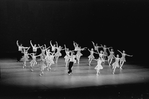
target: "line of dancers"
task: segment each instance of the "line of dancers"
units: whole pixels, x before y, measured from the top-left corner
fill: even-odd
[[[132,55],[130,55],[126,54],[124,50],[123,51],[117,50],[121,55],[121,58],[118,53],[115,57],[114,52],[114,51],[112,47],[108,47],[105,45],[100,45],[100,47],[97,43],[95,44],[92,40],[93,48],[89,49],[90,48],[84,47],[82,48],[79,44],[73,41],[74,50],[71,50],[64,45],[64,47],[60,46],[57,42],[54,44],[53,45],[51,40],[50,42],[50,46],[48,48],[45,44],[41,46],[42,45],[33,44],[31,40],[30,39],[30,43],[31,47],[24,47],[21,43],[20,45],[18,40],[17,39],[16,43],[18,47],[18,51],[19,51],[24,54],[23,55],[21,59],[23,62],[23,67],[24,69],[27,65],[27,61],[31,61],[28,63],[30,63],[31,71],[34,71],[34,66],[36,66],[38,64],[37,59],[38,56],[40,60],[40,75],[41,77],[46,69],[47,71],[51,70],[51,65],[56,64],[58,64],[59,57],[63,56],[62,55],[61,51],[65,51],[65,57],[64,55],[65,62],[65,66],[68,67],[68,74],[71,75],[73,66],[75,63],[79,65],[80,63],[80,58],[84,55],[80,52],[86,50],[87,50],[91,53],[90,54],[88,57],[89,66],[91,66],[91,64],[93,60],[97,61],[97,64],[94,69],[96,70],[96,75],[98,75],[100,74],[100,70],[103,69],[103,65],[107,62],[110,68],[111,67],[112,67],[113,73],[114,75],[116,68],[119,68],[121,71],[123,66],[126,61],[125,57],[128,56],[132,57]],[[37,50],[40,49],[41,53],[37,55]],[[95,59],[95,54],[99,55],[97,59]],[[29,49],[31,48],[32,49],[32,53],[29,53]],[[28,59],[31,58],[31,60]],[[109,56],[108,54],[109,51]]]

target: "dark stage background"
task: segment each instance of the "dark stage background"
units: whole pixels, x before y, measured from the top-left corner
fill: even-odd
[[[147,33],[149,32],[148,27],[148,23],[149,13],[148,15],[149,7],[149,2],[142,0],[86,0],[82,1],[70,0],[26,0],[1,0],[0,3],[0,35],[1,55],[0,53],[1,58],[8,57],[15,57],[17,51],[16,40],[17,40],[25,46],[29,46],[29,40],[33,40],[33,43],[45,44],[49,45],[49,40],[57,41],[61,45],[66,44],[68,47],[73,48],[72,43],[73,40],[83,46],[92,47],[91,40],[99,44],[105,44],[108,46],[112,46],[116,51],[117,49],[122,50],[126,50],[126,53],[135,55],[127,60],[133,63],[138,64],[148,65],[146,64],[148,60],[147,57],[148,52],[148,37]],[[85,57],[90,53],[85,52]]]

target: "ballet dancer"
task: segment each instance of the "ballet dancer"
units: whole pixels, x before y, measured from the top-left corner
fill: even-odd
[[[19,62],[20,61],[20,57],[23,56],[20,54],[24,53],[23,50],[29,47],[24,47],[21,43],[20,46],[17,39],[16,44],[18,47],[18,52],[17,61]]]
[[[56,47],[55,43],[53,46],[52,41],[50,41],[50,44],[52,52],[55,52],[56,48]]]
[[[23,48],[24,48],[21,43],[20,46],[17,39],[16,43],[18,47],[18,51],[21,51],[21,53]]]
[[[29,61],[29,55],[28,51],[30,47],[26,48],[23,48],[22,54],[23,53],[24,54],[21,60],[23,61],[23,68],[27,67],[26,66],[27,61]]]
[[[65,66],[67,67],[69,62],[71,50],[70,52],[69,48],[66,48],[66,45],[64,45],[65,47],[65,51],[66,55],[64,56],[65,62]]]
[[[123,63],[127,61],[126,60],[125,56],[133,57],[132,56],[134,55],[130,55],[126,54],[124,50],[123,51],[122,53],[119,49],[118,51],[121,53],[122,57],[120,59],[120,68],[122,71],[122,66],[125,64]]]
[[[36,58],[41,55],[35,55],[35,53],[31,53],[29,54],[32,58],[32,60],[30,62],[31,71],[33,71],[33,67],[37,64]]]
[[[82,48],[80,47],[79,46],[76,42],[73,42],[74,47],[74,51],[77,51],[76,56],[77,62],[79,66],[80,62],[80,59],[83,54],[80,52],[86,49],[87,47]]]
[[[44,57],[45,59],[46,53],[46,49],[47,51],[50,47],[50,45],[47,49],[45,43],[44,46],[40,46],[39,44],[40,51],[41,49],[40,59],[41,61]]]
[[[41,66],[40,71],[41,71],[39,75],[42,76],[44,73],[44,71],[47,67],[45,59],[43,59],[41,63]]]
[[[112,65],[113,73],[114,75],[116,68],[119,68],[120,66],[120,58],[118,54],[117,54],[116,58],[114,55],[115,61]]]
[[[88,50],[90,53],[89,57],[88,55],[89,66],[90,66],[92,61],[95,57],[94,56],[94,52],[95,54],[99,54],[96,52],[95,53],[93,48],[92,47],[90,51],[88,48]]]
[[[96,45],[92,40],[92,43],[95,51],[96,50],[99,54],[99,48],[101,48],[101,46],[98,46],[97,42]]]
[[[96,69],[96,75],[98,76],[100,74],[100,70],[103,69],[102,62],[104,62],[100,57],[97,59],[93,59],[97,61],[97,64],[95,68],[93,69]]]
[[[77,43],[73,41],[74,49],[74,51],[77,51],[79,47],[79,45]]]
[[[108,61],[109,67],[111,65],[112,61],[114,58],[114,53],[113,49],[108,49],[108,50],[110,54],[108,57]]]
[[[55,54],[55,61],[57,65],[58,61],[58,60],[61,55],[62,57],[61,51],[65,49],[62,49],[62,47],[57,45],[56,50],[57,50]]]
[[[107,52],[107,48],[108,49],[113,47],[106,47],[106,45],[101,45],[101,46],[103,49],[104,56],[103,56],[106,61],[108,54]]]
[[[76,56],[75,56],[73,51],[71,51],[70,59],[69,60],[68,72],[69,76],[72,72],[73,64],[76,63]]]
[[[47,66],[47,68],[48,72],[51,68],[51,65],[54,64],[54,58],[55,54],[54,56],[55,53],[54,52],[50,52],[50,50],[47,50],[46,53],[46,57],[45,58]]]
[[[40,48],[36,46],[38,45],[34,44],[34,46],[31,39],[30,42],[30,43],[32,47],[33,52],[36,53],[37,51],[37,49]]]
[[[76,55],[76,57],[78,65],[80,64],[80,60],[81,56],[82,56],[84,55],[80,52],[86,49],[86,47],[83,48],[79,47],[78,47]]]

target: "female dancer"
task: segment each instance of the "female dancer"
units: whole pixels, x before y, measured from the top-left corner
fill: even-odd
[[[66,55],[64,57],[66,66],[65,64],[66,68],[67,67],[69,62],[70,56],[70,52],[71,52],[68,47],[67,49],[65,44],[64,47],[65,45],[65,51]]]
[[[43,46],[38,45],[41,50],[40,58],[41,62],[44,58],[45,59],[46,54],[46,50],[50,48],[51,47],[46,48],[46,46],[47,45]]]
[[[97,76],[100,72],[100,69],[103,69],[102,62],[104,62],[100,57],[97,59],[93,59],[97,61],[97,66],[93,69],[96,69],[96,74]]]
[[[121,54],[122,56],[120,59],[120,68],[122,71],[122,67],[124,63],[125,62],[126,62],[125,56],[133,57],[131,56],[133,55],[130,55],[126,54],[124,50],[122,51],[124,52],[122,52],[118,50]]]
[[[57,49],[55,50],[57,50],[55,54],[55,57],[56,61],[55,61],[57,65],[59,57],[62,56],[61,51],[61,50],[65,50],[61,48],[63,47],[59,46],[55,48]]]
[[[30,42],[30,43],[32,47],[34,53],[35,52],[36,53],[38,48],[40,47],[37,47],[35,43],[33,46],[32,41],[31,39]]]
[[[51,68],[51,65],[54,64],[54,53],[55,55],[54,51],[52,54],[49,49],[48,51],[47,49],[46,53],[46,57],[45,58],[47,66],[47,68],[48,72]]]
[[[22,49],[24,48],[21,43],[20,46],[17,39],[16,43],[18,47],[18,51],[22,51],[20,52],[24,51]]]
[[[104,56],[103,56],[106,61],[108,55],[107,50],[108,49],[112,47],[106,47],[106,45],[101,45],[101,46],[103,49]]]
[[[17,61],[20,61],[20,57],[23,55],[20,54],[25,53],[23,52],[24,48],[29,48],[27,47],[22,46],[22,44],[19,45],[18,41],[17,39],[16,43],[18,47],[18,50]]]
[[[37,64],[36,58],[41,55],[35,55],[35,53],[31,53],[29,54],[32,58],[32,60],[30,62],[31,71],[33,71],[33,67]]]
[[[55,52],[56,48],[56,45],[55,44],[53,45],[50,40],[50,44],[52,52]]]
[[[95,44],[92,40],[93,47],[94,45],[94,50],[96,50],[99,54],[99,48],[100,48],[102,47],[97,45],[99,44]]]
[[[90,51],[88,48],[88,50],[90,53],[89,57],[88,55],[89,66],[90,66],[92,61],[95,57],[94,58],[94,53],[98,54],[99,53],[94,52],[94,49],[92,47]]]
[[[47,68],[46,62],[44,58],[41,63],[41,67],[40,71],[41,71],[40,75],[41,77],[44,73],[45,68]]]
[[[78,47],[76,55],[76,58],[79,66],[80,62],[80,59],[83,54],[82,55],[81,51],[85,50],[86,47],[83,48],[79,47]]]
[[[108,49],[110,54],[108,57],[108,59],[109,67],[111,65],[112,61],[114,58],[114,53],[113,49],[109,50],[111,49]]]
[[[114,74],[117,67],[119,68],[120,66],[120,59],[118,53],[116,57],[114,55],[115,61],[112,65],[113,70],[113,74]]]
[[[29,59],[29,55],[28,51],[30,47],[26,48],[23,48],[22,53],[24,54],[21,60],[23,60],[23,68],[26,67],[26,62],[30,60],[27,59]]]

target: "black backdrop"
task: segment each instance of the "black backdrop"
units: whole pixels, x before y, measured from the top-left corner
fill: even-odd
[[[0,33],[1,57],[3,58],[5,56],[10,57],[14,55],[17,51],[16,40],[17,40],[25,46],[29,46],[29,40],[33,40],[33,43],[45,44],[49,45],[49,40],[57,41],[61,45],[66,44],[67,46],[72,48],[72,41],[76,41],[78,43],[83,46],[92,47],[91,41],[97,42],[99,44],[105,44],[108,46],[112,46],[115,50],[119,49],[120,50],[126,50],[126,53],[135,55],[134,57],[128,59],[136,63],[140,63],[144,64],[147,63],[148,45],[148,37],[147,33],[149,32],[147,24],[149,23],[148,18],[149,2],[140,0],[89,0],[85,1],[67,0],[58,0],[54,1],[46,0],[0,0],[0,22],[1,26]]]

